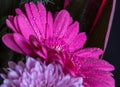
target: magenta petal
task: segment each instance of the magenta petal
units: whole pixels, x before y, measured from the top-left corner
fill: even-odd
[[[22,10],[18,8],[16,10],[15,8],[16,14],[20,15],[23,14],[24,14]]]
[[[69,44],[70,44],[72,40],[73,40],[78,33],[79,31],[79,24],[80,23],[76,22],[75,23],[69,26],[67,31],[65,35],[64,36],[64,41]]]
[[[28,40],[30,35],[35,35],[35,33],[32,28],[29,22],[25,16],[23,15],[19,15],[18,18],[18,22],[20,29],[20,31],[24,37]]]
[[[67,30],[68,26],[70,25],[72,21],[71,22],[71,18],[69,14],[66,10],[63,10],[59,12],[56,17],[54,23],[54,36],[57,37],[62,38],[60,37],[64,36],[64,34]]]
[[[38,49],[39,45],[41,45],[41,44],[38,40],[34,35],[30,35],[29,39],[30,43],[34,49],[34,50],[38,50],[39,48]]]
[[[106,61],[105,61],[101,59],[91,58],[84,58],[76,57],[73,59],[76,64],[80,64],[81,66],[81,68],[85,69],[83,68],[88,69],[92,69],[96,70],[97,68],[97,70],[110,71],[114,70],[114,67]]]
[[[103,82],[105,84],[109,86],[107,87],[113,87],[114,85],[114,79],[112,77],[110,72],[108,72],[97,70],[87,70],[83,72],[81,72],[83,75],[87,77],[86,80],[83,81],[86,82],[87,78],[90,78],[92,81],[94,77],[94,79],[98,79],[98,80]]]
[[[26,10],[27,15],[29,23],[31,25],[31,30],[34,31],[38,39],[41,40],[41,36],[43,37],[43,32],[39,31],[42,30],[41,28],[39,29],[38,25],[36,23],[35,20],[38,20],[38,18],[36,19],[36,17],[35,17],[34,13],[32,11],[36,9],[33,9],[30,6],[29,4],[25,4],[25,10]],[[36,12],[35,14],[38,13]],[[32,9],[32,10],[31,10]],[[40,24],[39,25],[40,25]]]
[[[47,14],[46,9],[42,3],[38,2],[38,11],[40,16],[41,22],[42,25],[44,30],[45,30],[46,24],[46,18]]]
[[[87,78],[83,79],[85,80],[84,86],[87,87],[113,87],[115,86],[111,86],[107,84],[103,81],[99,80],[101,79],[91,78]]]
[[[43,21],[42,18],[40,13],[39,15],[39,12],[34,3],[32,2],[30,2],[31,14],[32,16],[33,14],[33,18],[29,20],[31,20],[32,22],[32,19],[34,23],[35,21],[36,27],[37,27],[39,31],[37,31],[41,33],[44,38],[45,36],[45,27],[46,23],[41,22]],[[46,15],[47,14],[43,14],[41,15]],[[29,13],[28,15],[30,15]],[[45,19],[46,19],[46,18],[45,17]],[[45,21],[44,20],[44,22],[45,22]]]
[[[83,48],[83,47],[85,43],[87,38],[85,34],[86,33],[81,33],[79,34],[75,37],[73,41],[71,41],[72,43],[70,45],[70,50],[74,51],[78,49]]]
[[[17,33],[21,33],[18,23],[18,16],[15,16],[13,21],[14,23],[14,25],[16,29]]]
[[[114,85],[114,79],[112,77],[112,73],[110,72],[114,70],[114,66],[113,66],[106,61],[105,61],[101,59],[92,58],[88,58],[74,57],[73,59],[74,63],[78,69],[79,69],[78,74],[79,75],[83,77],[84,77],[84,83],[85,87],[89,87],[90,86],[97,87],[95,86],[100,87],[114,87],[115,83]]]
[[[24,53],[19,47],[14,40],[13,35],[14,34],[7,34],[2,37],[2,41],[3,41],[5,45],[14,51],[16,51],[18,53],[24,54]]]
[[[13,32],[17,32],[15,26],[14,25],[10,20],[6,19],[6,23],[9,28],[12,29]]]
[[[15,33],[13,35],[15,41],[17,45],[19,45],[20,48],[23,49],[24,53],[27,55],[32,55],[32,51],[33,53],[32,49],[28,43],[27,40],[24,40],[26,39],[19,34]]]
[[[76,55],[82,58],[99,58],[99,56],[103,54],[103,51],[99,48],[86,48],[81,50],[80,49],[77,53],[76,51]]]
[[[48,13],[47,18],[47,22],[46,26],[47,24],[46,35],[46,39],[52,38],[53,34],[53,22],[52,15],[49,11]]]
[[[8,18],[12,23],[14,18],[12,15],[9,15]]]
[[[46,50],[45,46],[42,45],[37,39],[37,38],[31,35],[29,39],[29,40],[31,44],[34,49],[34,52],[41,57],[45,59],[46,59],[48,54],[47,53],[47,48]]]
[[[47,59],[46,55],[43,55],[45,54],[41,51],[39,50],[34,52],[42,58],[46,60]]]

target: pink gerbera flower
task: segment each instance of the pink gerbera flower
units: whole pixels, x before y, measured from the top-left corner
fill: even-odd
[[[47,58],[45,54],[48,52],[45,49],[44,45],[49,48],[52,49],[54,49],[58,51],[66,51],[72,53],[78,52],[75,54],[78,54],[81,56],[85,55],[87,55],[82,53],[85,52],[87,51],[88,55],[88,56],[93,55],[95,56],[93,57],[98,57],[102,52],[101,50],[97,48],[91,49],[88,48],[80,52],[83,55],[79,54],[79,51],[81,49],[82,49],[86,41],[86,37],[85,33],[79,33],[79,24],[78,22],[74,22],[68,12],[65,10],[60,11],[54,18],[54,20],[50,12],[46,12],[46,10],[44,6],[39,2],[37,8],[34,3],[30,2],[30,4],[25,4],[25,7],[26,13],[25,13],[19,9],[16,9],[16,11],[17,15],[15,17],[11,16],[10,15],[6,21],[6,22],[9,28],[12,29],[13,33],[7,34],[2,37],[2,39],[6,46],[15,51],[19,53],[35,57],[38,56],[40,56],[44,58],[46,57]]]
[[[9,63],[9,68],[5,70],[7,71],[6,73],[8,74],[1,74],[1,75],[4,80],[2,85],[0,85],[0,87],[83,87],[82,83],[83,81],[81,77],[79,77],[75,78],[68,74],[65,75],[63,72],[61,65],[57,63],[53,62],[47,65],[39,60],[35,60],[34,58],[28,57],[27,56],[26,64],[25,64],[22,62],[20,62],[17,64],[13,62],[9,62],[8,65]]]
[[[115,83],[113,78],[111,77],[113,76],[111,72],[112,71],[114,70],[114,66],[113,66],[106,61],[102,59],[96,58],[93,57],[95,56],[88,55],[89,53],[82,51],[83,53],[83,55],[87,55],[86,57],[82,56],[71,55],[67,53],[63,52],[65,53],[59,52],[53,52],[55,53],[51,52],[49,55],[48,62],[55,61],[59,62],[62,66],[64,70],[65,73],[72,73],[70,74],[76,77],[82,77],[84,82],[83,83],[84,87],[115,87]]]

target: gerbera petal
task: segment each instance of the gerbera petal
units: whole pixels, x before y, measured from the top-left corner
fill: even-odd
[[[96,69],[106,71],[110,71],[114,70],[114,67],[106,61],[102,60],[103,59],[89,58],[85,58],[75,57],[74,59],[73,57],[74,63],[83,68],[88,69]]]
[[[40,47],[39,45],[39,50],[34,50],[36,54],[37,54],[46,60],[48,59],[48,55],[47,57],[48,53],[47,54],[48,51],[45,46],[41,45]]]
[[[55,18],[54,25],[54,36],[57,37],[62,38],[60,37],[64,36],[64,34],[67,30],[68,26],[70,25],[72,21],[71,22],[71,18],[69,14],[66,10],[63,10],[59,12]],[[66,19],[67,19],[67,20],[66,21]]]
[[[105,83],[105,82],[95,78],[87,78],[83,80],[87,81],[84,83],[84,86],[87,87],[113,87],[115,86],[111,86]]]
[[[66,31],[65,35],[64,38],[63,38],[66,43],[70,44],[71,42],[75,37],[78,33],[79,31],[79,24],[80,23],[76,22],[72,24],[68,27],[67,33]]]
[[[14,34],[7,34],[2,37],[2,41],[3,41],[5,45],[14,51],[15,51],[19,53],[24,54],[24,53],[19,47],[14,40],[13,35]]]
[[[47,48],[46,50],[45,46],[42,45],[37,39],[37,38],[32,35],[31,35],[29,39],[31,46],[32,44],[32,48],[33,48],[35,53],[45,59],[47,58]]]
[[[106,84],[110,86],[108,87],[112,87],[114,84],[114,80],[111,75],[113,75],[109,72],[102,71],[100,70],[84,70],[84,71],[80,73],[84,76],[85,76],[86,80],[83,81],[86,82],[87,78],[91,78],[91,79],[95,78],[102,81]]]
[[[42,21],[41,15],[40,15],[38,10],[33,2],[30,2],[31,15],[34,17],[29,20],[34,21],[31,23],[35,22],[34,23],[38,29],[40,31],[38,31],[45,39],[45,26],[44,28],[45,24],[42,24],[41,20]],[[28,15],[30,15],[29,13]]]
[[[27,14],[28,20],[31,26],[32,26],[32,30],[35,32],[36,36],[40,41],[42,39],[40,38],[44,36],[42,36],[41,36],[43,32],[38,31],[42,29],[38,29],[38,27],[36,23],[35,22],[36,18],[34,17],[32,12],[31,9],[30,5],[29,4],[25,4],[25,9]]]
[[[99,58],[99,56],[103,54],[103,51],[99,48],[86,48],[81,50],[80,50],[74,54],[76,54],[76,55],[82,58]]]
[[[34,49],[35,47],[35,50],[38,50],[39,46],[41,45],[39,41],[34,35],[30,35],[29,39],[30,43],[31,44]]]
[[[83,48],[83,47],[85,43],[87,38],[85,34],[86,33],[81,33],[77,35],[74,39],[70,45],[70,48],[68,48],[72,51],[74,51],[78,49]]]
[[[18,18],[18,22],[20,30],[20,31],[24,37],[24,39],[25,37],[27,41],[28,40],[30,35],[36,35],[31,26],[28,20],[25,16],[26,15],[19,15]]]
[[[46,39],[52,38],[53,34],[53,27],[54,29],[53,25],[53,21],[51,12],[48,12],[47,18],[47,22],[46,27],[47,25],[46,34]]]
[[[9,15],[8,18],[12,23],[14,18],[12,15]]]
[[[13,21],[14,23],[15,28],[18,33],[21,33],[20,30],[18,23],[18,16],[15,16]]]
[[[24,13],[21,9],[17,8],[15,10],[17,15],[18,14],[19,15],[24,14]]]
[[[27,40],[24,40],[26,39],[19,34],[15,33],[13,35],[15,41],[17,45],[19,45],[20,48],[23,49],[23,50],[26,55],[31,55],[32,53],[32,49],[28,43]]]
[[[13,32],[17,32],[15,27],[13,23],[13,22],[8,19],[6,19],[6,23],[9,28],[12,29]]]
[[[42,6],[42,4],[43,3],[38,2],[38,11],[40,16],[41,22],[42,25],[44,30],[45,30],[46,24],[46,18],[47,14],[46,9],[43,4]]]

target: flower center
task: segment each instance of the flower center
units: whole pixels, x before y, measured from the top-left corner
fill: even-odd
[[[56,50],[59,51],[63,51],[68,50],[68,45],[61,39],[57,40],[59,39],[48,39],[50,40],[46,40],[45,43],[48,47],[52,47],[51,48]]]

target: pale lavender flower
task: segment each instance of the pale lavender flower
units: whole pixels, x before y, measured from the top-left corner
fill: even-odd
[[[84,80],[80,77],[75,78],[68,74],[65,75],[63,72],[63,70],[60,64],[53,62],[48,65],[47,65],[39,60],[36,60],[30,57],[27,57],[27,60],[25,65],[23,62],[18,62],[18,64],[14,63],[15,62],[10,62],[8,63],[9,67],[9,68],[5,69],[7,70],[7,75],[5,74],[1,74],[1,76],[4,80],[2,85],[0,87],[83,87],[82,83],[83,81]]]

